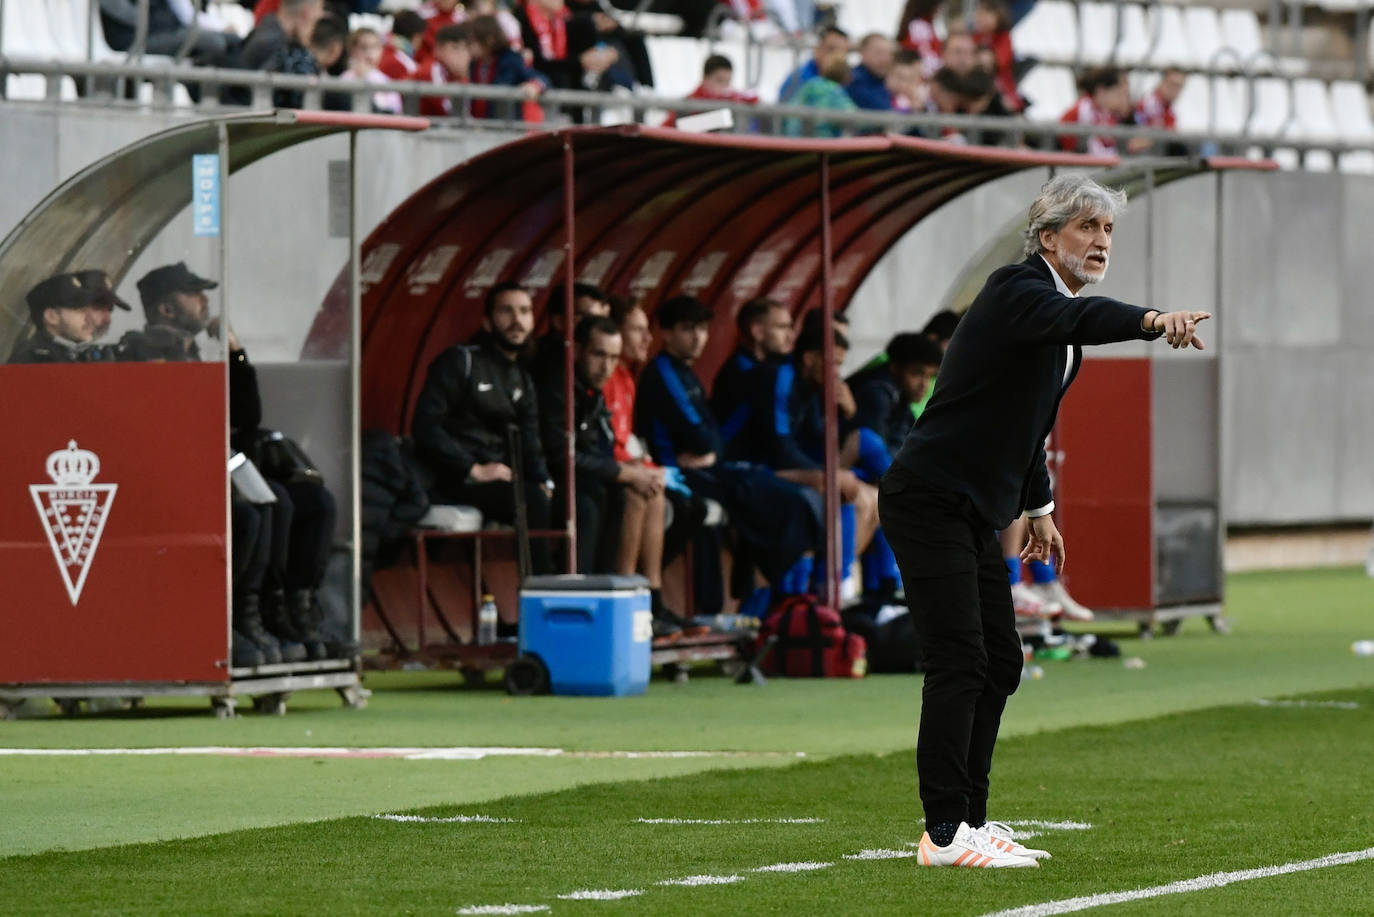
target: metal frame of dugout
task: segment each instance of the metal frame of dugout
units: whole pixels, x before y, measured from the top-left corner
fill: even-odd
[[[287,699],[298,690],[333,688],[350,708],[366,705],[358,657],[231,668],[231,547],[227,362],[0,365],[0,421],[12,437],[0,458],[0,580],[7,584],[0,615],[0,715],[9,715],[26,698],[52,698],[69,714],[85,699],[208,696],[217,715],[230,717],[245,696],[263,713],[284,713]],[[136,302],[131,281],[152,264],[186,259],[194,271],[218,279],[221,321],[230,324],[233,282],[227,239],[236,188],[252,188],[252,178],[229,179],[241,169],[298,144],[342,133],[347,139],[347,161],[330,163],[330,237],[323,241],[345,254],[351,286],[348,330],[337,353],[311,363],[254,363],[315,426],[286,432],[328,456],[320,464],[341,508],[333,537],[339,630],[358,640],[359,473],[358,233],[354,157],[359,129],[424,130],[425,119],[279,110],[199,120],[153,134],[101,159],[56,187],[0,244],[0,351],[5,357],[30,323],[24,295],[36,282],[54,273],[103,269],[124,300]],[[274,255],[310,230],[282,223],[279,212],[268,216],[297,239],[252,240],[243,250],[271,242]],[[267,420],[273,388],[263,384]]]

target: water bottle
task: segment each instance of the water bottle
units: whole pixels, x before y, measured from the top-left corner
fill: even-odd
[[[493,594],[483,594],[477,617],[477,645],[493,645],[497,639],[497,630],[498,614]]]
[[[1361,640],[1353,643],[1351,647],[1352,653],[1357,656],[1374,656],[1374,640]]]

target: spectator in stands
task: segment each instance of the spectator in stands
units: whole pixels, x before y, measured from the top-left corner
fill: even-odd
[[[309,44],[309,49],[320,74],[341,75],[347,67],[347,57],[346,52],[349,36],[347,29],[342,21],[331,16],[326,16],[321,18],[312,31]]]
[[[1172,107],[1182,93],[1186,80],[1186,74],[1180,67],[1168,67],[1163,72],[1157,85],[1142,97],[1135,107],[1133,122],[1139,126],[1171,131],[1176,129],[1176,118]],[[1164,155],[1187,155],[1186,145],[1170,142],[1163,144]]]
[[[528,62],[532,59],[532,52],[528,52],[524,47],[520,23],[505,5],[494,0],[474,0],[466,6],[471,17],[487,15],[495,16],[506,35],[511,48],[523,54]]]
[[[992,67],[985,67],[993,77],[1004,102],[1010,112],[1018,112],[1023,107],[1019,101],[1015,71],[1015,57],[1012,43],[1010,15],[1009,9],[1004,0],[979,0],[973,14],[974,25],[972,37],[979,48],[988,50],[993,54]]]
[[[436,36],[433,56],[422,64],[417,78],[422,81],[441,85],[470,82],[472,34],[470,24],[446,26]],[[420,114],[428,116],[450,116],[466,112],[473,103],[467,100],[450,96],[422,96],[419,105]]]
[[[863,38],[859,46],[861,63],[853,69],[852,76],[845,88],[851,98],[859,108],[885,111],[893,109],[892,95],[886,83],[894,65],[895,43],[882,34],[872,33]]]
[[[880,363],[872,363],[849,377],[847,381],[857,406],[855,423],[876,432],[887,446],[890,454],[895,454],[900,448],[914,421],[912,407],[926,399],[934,381],[943,353],[939,344],[925,335],[914,332],[903,332],[893,337],[886,346],[884,353],[887,359]]]
[[[724,507],[742,546],[767,580],[780,592],[806,590],[810,577],[810,555],[820,538],[820,507],[813,491],[782,479],[760,466],[724,461],[719,426],[710,409],[702,386],[692,367],[708,343],[711,313],[696,297],[678,296],[661,303],[657,314],[664,350],[641,372],[635,404],[635,430],[648,444],[656,463],[680,469],[686,487],[696,496],[717,501]]]
[[[733,76],[733,66],[729,58],[719,54],[709,56],[704,65],[702,82],[686,98],[701,100],[715,100],[758,104],[758,94],[749,90],[736,90],[731,87]],[[678,112],[671,112],[665,121],[663,126],[672,127],[676,126]]]
[[[622,342],[618,324],[608,316],[590,315],[580,320],[575,330],[576,350],[573,386],[575,479],[577,534],[577,573],[643,574],[649,582],[658,636],[682,631],[682,619],[664,606],[661,593],[666,499],[664,470],[633,461],[621,463],[615,459],[612,419],[602,391],[619,364]],[[568,441],[563,378],[539,385],[542,436],[548,462],[556,480],[564,481]]]
[[[110,329],[114,308],[130,311],[129,305],[117,296],[107,274],[99,269],[56,274],[35,285],[25,296],[34,328],[30,336],[16,345],[8,360],[10,364],[100,362],[120,359],[119,348],[97,343]]]
[[[1008,109],[991,73],[980,68],[965,75],[961,80],[960,99],[960,110],[967,114],[985,117],[1014,118],[1014,113]],[[967,135],[970,142],[983,145],[1006,145],[1010,140],[1008,132],[984,128],[972,128]]]
[[[545,314],[548,321],[548,331],[536,341],[533,356],[530,361],[531,372],[540,387],[563,379],[565,372],[565,309],[566,285],[560,284],[553,288],[545,305]],[[602,290],[593,284],[576,282],[573,288],[574,328],[587,316],[608,317],[611,311],[609,296]]]
[[[521,26],[522,40],[531,53],[533,67],[546,76],[552,86],[558,88],[574,88],[579,85],[578,61],[569,52],[569,31],[573,18],[564,0],[525,0],[514,13]]]
[[[549,76],[530,67],[521,53],[511,48],[507,36],[494,16],[480,16],[470,21],[471,39],[469,45],[471,52],[470,76],[473,84],[520,87],[526,101],[534,101],[549,85]],[[509,102],[489,102],[475,98],[471,103],[473,115],[480,118],[500,118],[506,120],[526,120],[524,111]]]
[[[299,72],[280,68],[288,62],[295,62],[304,68],[306,57],[313,68],[314,62],[306,47],[316,24],[324,15],[324,0],[281,0],[278,10],[264,17],[245,40],[240,56],[241,67],[252,70],[275,70],[279,72]]]
[[[965,84],[963,78],[948,66],[938,71],[928,85],[928,98],[924,112],[931,114],[963,114]],[[914,132],[930,139],[943,139],[955,142],[967,142],[965,138],[958,128],[950,126],[942,127],[931,126],[916,128]]]
[[[791,353],[794,341],[793,322],[790,312],[781,302],[766,298],[758,298],[745,303],[736,315],[736,349],[718,371],[713,383],[710,403],[715,416],[720,419],[722,437],[727,449],[733,439],[749,422],[752,404],[750,377],[759,365],[781,362]]]
[[[275,650],[286,661],[333,658],[352,652],[337,641],[326,640],[320,631],[323,615],[315,595],[324,577],[337,518],[337,504],[319,479],[270,478],[267,482],[276,502],[255,505],[260,531],[271,539],[264,548],[269,560],[264,579],[235,589],[234,628],[246,635],[270,658]],[[143,329],[127,332],[120,341],[123,359],[133,361],[200,362],[201,356],[195,337],[203,331],[225,340],[229,375],[228,406],[231,447],[257,462],[267,431],[261,430],[262,410],[256,372],[232,329],[211,315],[207,293],[219,283],[196,275],[182,262],[152,269],[136,282],[147,323]],[[263,641],[258,621],[276,641]]]
[[[886,87],[892,99],[893,110],[907,113],[925,110],[929,102],[930,90],[922,70],[919,54],[908,49],[903,48],[896,52],[893,64],[886,81]]]
[[[382,84],[390,83],[389,78],[379,69],[384,47],[381,36],[371,28],[360,28],[350,34],[348,45],[348,69],[342,74],[343,78]],[[372,111],[379,113],[400,114],[404,108],[400,93],[380,91],[373,94],[371,101]]]
[[[566,0],[573,17],[589,22],[593,28],[596,42],[603,42],[617,52],[619,66],[637,85],[653,86],[654,82],[652,66],[643,34],[624,27],[615,18],[604,11],[598,0]]]
[[[813,58],[803,64],[787,77],[779,90],[779,104],[795,104],[793,98],[806,82],[820,75],[820,66],[822,61],[838,58],[842,60],[847,56],[850,49],[850,41],[848,33],[835,26],[827,26],[821,33]]]
[[[977,45],[972,36],[961,29],[952,29],[947,37],[943,47],[943,55],[937,59],[939,65],[934,69],[947,68],[957,75],[962,77],[978,68]],[[922,62],[926,67],[927,76],[936,71],[929,70],[930,59],[923,57]]]
[[[638,375],[648,361],[653,338],[646,312],[632,298],[612,296],[612,317],[622,333],[621,359],[602,391],[611,415],[615,460],[620,463],[635,463],[664,472],[666,498],[672,507],[671,522],[664,537],[662,566],[666,567],[684,551],[689,542],[701,534],[707,549],[696,554],[692,568],[696,609],[715,613],[723,607],[724,597],[718,538],[711,537],[702,531],[707,513],[706,500],[692,494],[679,480],[680,472],[675,469],[673,477],[654,463],[645,444],[634,432],[634,409]]]
[[[469,20],[468,12],[460,0],[428,0],[416,10],[421,18],[425,20],[425,30],[421,33],[414,57],[421,63],[434,54],[438,32],[444,28],[464,23]]]
[[[552,483],[544,457],[539,430],[539,410],[533,381],[521,363],[533,326],[533,301],[528,291],[514,282],[494,284],[485,298],[482,330],[469,344],[450,347],[432,361],[415,407],[411,428],[418,455],[432,476],[431,497],[434,502],[472,505],[488,520],[512,524],[515,518],[514,461],[509,438],[510,428],[518,429],[524,476],[522,483],[530,530],[547,529],[550,523]],[[552,572],[551,553],[542,539],[535,539],[530,552],[535,573]]]
[[[897,38],[901,46],[920,55],[926,77],[930,77],[940,68],[944,49],[935,29],[935,20],[944,6],[944,0],[909,0],[905,5],[898,24]]]
[[[213,27],[203,12],[197,22],[196,8],[191,3],[172,0],[150,0],[148,7],[147,31],[143,48],[146,53],[171,56],[179,53],[191,34],[192,24],[196,25],[195,36],[186,52],[197,66],[228,67],[239,52],[240,40],[231,30]],[[101,24],[108,44],[115,51],[127,51],[132,47],[138,27],[139,11],[137,0],[99,0]]]
[[[1104,125],[1117,125],[1132,114],[1131,103],[1125,74],[1115,67],[1104,67],[1087,71],[1079,81],[1082,94],[1078,100],[1060,119],[1061,123]],[[1117,138],[1110,136],[1061,135],[1058,142],[1062,150],[1069,152],[1085,152],[1096,155],[1112,155],[1118,152]],[[1140,150],[1138,142],[1141,138],[1133,138],[1127,152],[1136,152]]]
[[[568,35],[569,57],[576,62],[572,73],[576,83],[570,88],[600,92],[611,92],[618,88],[632,92],[635,87],[634,69],[625,63],[619,44],[597,30],[591,17],[574,17],[570,23]],[[584,119],[595,120],[595,113],[589,119],[583,109],[571,109],[574,120],[580,123]]]
[[[416,79],[420,68],[416,58],[418,51],[418,40],[426,28],[426,22],[413,10],[401,10],[393,16],[391,32],[387,38],[378,66],[379,70],[391,80],[404,81]]]
[[[833,111],[853,112],[859,109],[844,88],[851,78],[851,71],[845,56],[838,54],[823,60],[818,75],[807,80],[788,101],[789,105]],[[786,118],[783,123],[783,133],[788,136],[798,137],[806,135],[827,138],[839,138],[847,132],[846,126],[835,122],[823,121],[805,122],[799,118]]]

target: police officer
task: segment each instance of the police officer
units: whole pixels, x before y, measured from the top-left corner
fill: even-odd
[[[130,311],[129,305],[117,296],[107,274],[101,270],[85,270],[53,275],[34,286],[26,296],[34,329],[30,336],[16,346],[9,359],[10,363],[67,363],[108,361],[119,359],[117,346],[97,343],[110,329],[114,307]]]
[[[321,635],[322,613],[314,594],[324,576],[337,516],[336,502],[327,488],[313,482],[268,480],[277,502],[256,505],[258,538],[266,541],[267,569],[259,563],[246,564],[246,574],[234,582],[234,626],[259,646],[268,662],[276,661],[273,643],[277,643],[284,662],[350,656],[353,647]],[[218,282],[196,275],[182,262],[152,269],[137,282],[146,320],[145,329],[127,332],[120,341],[124,360],[194,362],[202,359],[195,338],[202,331],[219,332],[219,320],[211,314],[206,291],[218,288]],[[256,371],[231,328],[222,328],[228,351],[230,445],[252,458],[256,455],[262,411]],[[235,520],[245,513],[236,505]],[[263,551],[251,549],[256,557]]]

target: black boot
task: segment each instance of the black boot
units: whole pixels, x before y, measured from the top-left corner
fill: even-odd
[[[268,591],[262,611],[262,617],[265,628],[279,641],[284,662],[295,662],[325,658],[316,654],[317,645],[309,641],[294,620],[284,592],[279,589]]]
[[[263,627],[260,609],[259,596],[252,594],[235,596],[233,604],[232,627],[250,640],[260,651],[266,664],[275,664],[283,661],[277,640]]]
[[[253,667],[265,664],[265,658],[262,652],[248,637],[233,628],[231,647],[231,664],[233,668]]]
[[[318,660],[332,658],[332,654],[324,638],[320,635],[313,592],[309,590],[293,590],[287,598],[287,612],[293,625],[309,649],[311,660]]]

